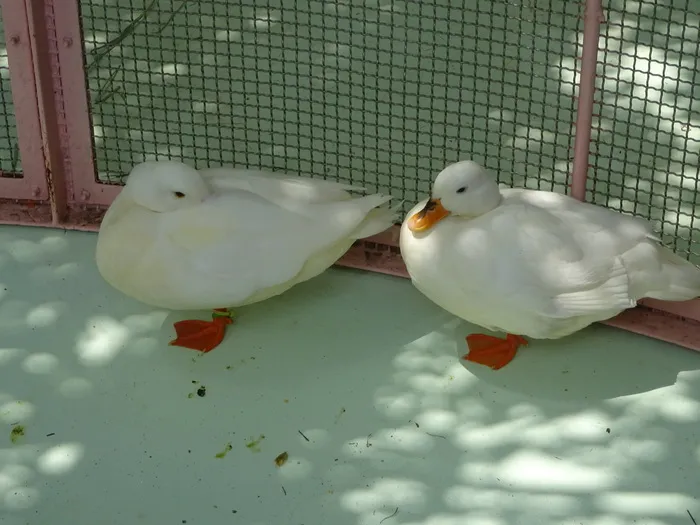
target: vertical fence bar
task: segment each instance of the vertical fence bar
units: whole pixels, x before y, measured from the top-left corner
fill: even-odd
[[[122,187],[97,181],[93,151],[93,140],[80,19],[79,0],[44,0],[52,9],[55,22],[56,53],[61,66],[61,85],[60,96],[61,116],[65,161],[70,168],[69,173],[74,202],[79,205],[109,205],[119,192]]]
[[[66,173],[60,139],[57,107],[55,103],[55,93],[54,78],[60,74],[60,65],[53,61],[49,38],[52,26],[51,13],[47,11],[45,0],[26,0],[28,9],[30,27],[33,39],[34,63],[38,94],[43,126],[43,135],[44,153],[47,160],[47,179],[49,186],[51,207],[54,225],[59,225],[67,220],[68,206],[68,190]]]
[[[571,194],[575,199],[586,200],[586,186],[589,161],[595,87],[600,31],[600,26],[602,19],[602,0],[586,0],[584,18],[583,51],[581,61],[576,125],[575,134],[573,171],[572,175]]]

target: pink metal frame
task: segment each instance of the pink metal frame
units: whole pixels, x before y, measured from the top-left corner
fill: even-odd
[[[69,185],[71,192],[68,197],[71,202],[103,206],[108,206],[119,193],[121,186],[96,182],[93,155],[93,141],[84,68],[84,61],[78,4],[77,1],[53,0],[43,0],[47,5],[62,4],[53,11],[55,23],[55,35],[51,42],[53,55],[57,57],[61,72],[61,77],[70,80],[61,84],[62,97],[57,97],[56,104],[61,110],[61,121],[65,152],[64,157],[70,165],[66,172],[70,180]]]
[[[91,128],[79,16],[78,0],[1,0],[4,26],[12,29],[7,38],[14,102],[17,109],[18,131],[24,179],[0,178],[0,223],[60,227],[70,229],[96,230],[105,209],[119,193],[121,186],[97,183],[93,158]],[[30,205],[20,200],[31,200]]]
[[[26,6],[23,2],[15,0],[1,0],[0,6],[5,27],[6,46],[11,77],[11,86],[18,127],[18,140],[23,172],[23,179],[0,177],[0,196],[15,199],[39,201],[46,201],[49,197],[42,143],[42,136],[35,81],[28,15]]]
[[[0,223],[47,226],[96,231],[106,208],[118,194],[121,186],[96,182],[93,146],[80,26],[78,0],[0,0],[5,27],[13,29],[6,34],[24,177],[20,179],[0,179]],[[583,52],[580,58],[580,74],[571,191],[573,197],[585,201],[593,119],[598,43],[603,16],[602,0],[585,0]],[[642,305],[606,322],[607,324],[700,351],[700,300],[678,303],[645,300]],[[381,234],[356,243],[337,265],[409,278],[398,247],[399,226],[395,226]]]

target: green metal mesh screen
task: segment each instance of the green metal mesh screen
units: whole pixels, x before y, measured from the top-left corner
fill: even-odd
[[[0,12],[0,129],[0,176],[7,177],[21,177],[21,170],[19,149],[17,137],[17,128],[11,90],[7,50],[7,46],[5,42],[5,33]]]
[[[602,32],[598,88],[597,121],[592,149],[593,155],[588,184],[588,198],[594,202],[656,221],[666,243],[696,263],[700,263],[700,213],[698,191],[700,155],[700,7],[700,0],[647,0],[632,2],[610,0],[605,7],[607,20]]]
[[[331,2],[262,0],[121,0],[118,6],[106,6],[102,0],[80,0],[99,179],[112,181],[128,172],[133,163],[149,158],[178,158],[200,166],[224,164],[278,170],[359,183],[406,200],[408,205],[424,195],[433,176],[448,163],[468,156],[498,171],[501,182],[566,192],[573,136],[576,55],[580,55],[581,4],[556,0],[436,0],[408,1],[376,0]]]

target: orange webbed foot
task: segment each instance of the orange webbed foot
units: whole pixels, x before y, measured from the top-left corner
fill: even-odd
[[[219,345],[223,339],[225,334],[226,326],[233,323],[232,313],[225,309],[216,309],[213,313],[211,321],[197,320],[184,320],[174,323],[174,327],[176,332],[177,337],[168,344],[199,351],[205,353],[210,351]]]
[[[528,344],[526,339],[518,335],[508,334],[505,339],[500,338],[483,334],[470,334],[466,339],[469,349],[469,353],[462,357],[466,360],[481,364],[488,366],[494,370],[500,369],[512,361],[516,354],[519,346]]]

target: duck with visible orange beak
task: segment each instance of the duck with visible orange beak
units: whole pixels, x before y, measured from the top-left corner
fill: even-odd
[[[480,183],[475,177],[459,176],[465,168],[480,173],[480,167],[467,161],[449,166],[439,174],[430,197],[410,211],[403,225],[401,233],[401,251],[414,284],[421,292],[436,303],[452,313],[463,312],[459,299],[444,300],[452,294],[435,294],[434,286],[421,286],[424,280],[438,281],[440,275],[449,275],[449,268],[442,269],[437,259],[447,246],[443,246],[447,232],[457,231],[464,221],[488,213],[502,202],[500,192],[486,181]],[[524,338],[510,334],[504,339],[483,334],[472,334],[467,337],[469,352],[464,358],[496,369],[503,367],[514,358],[519,346],[528,343]]]
[[[506,332],[506,338],[483,334],[471,334],[466,338],[469,350],[464,359],[499,369],[514,359],[519,347],[528,344],[524,336],[536,339],[559,339],[597,322],[609,319],[631,307],[641,298],[682,301],[700,297],[700,269],[659,243],[650,224],[641,219],[577,200],[563,194],[518,188],[500,189],[495,178],[475,162],[463,161],[446,167],[436,178],[429,198],[418,204],[407,214],[401,229],[400,243],[401,253],[413,283],[425,296],[452,314],[492,331]]]

